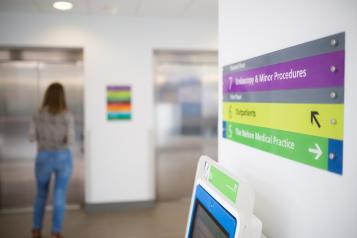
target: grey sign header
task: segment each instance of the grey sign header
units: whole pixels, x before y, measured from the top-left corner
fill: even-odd
[[[225,66],[223,68],[223,73],[238,72],[261,67],[269,65],[276,64],[293,60],[304,58],[321,54],[334,52],[344,50],[345,48],[345,32],[332,35],[322,38],[301,44],[266,54],[246,60]]]

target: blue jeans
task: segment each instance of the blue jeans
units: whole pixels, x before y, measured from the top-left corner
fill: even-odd
[[[52,232],[61,232],[63,227],[66,199],[66,194],[70,176],[71,176],[73,164],[71,150],[62,150],[60,151],[44,151],[38,152],[36,160],[35,169],[37,188],[37,193],[34,205],[33,225],[33,229],[42,229],[44,213],[47,199],[50,181],[53,173],[55,177],[55,181],[53,195],[53,207],[52,228]]]

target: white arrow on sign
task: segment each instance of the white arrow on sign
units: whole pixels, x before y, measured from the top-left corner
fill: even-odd
[[[315,148],[310,148],[307,150],[311,153],[315,154],[315,160],[318,160],[321,156],[323,154],[321,149],[317,143],[315,143]]]

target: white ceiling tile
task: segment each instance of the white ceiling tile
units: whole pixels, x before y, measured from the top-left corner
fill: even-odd
[[[191,17],[218,18],[218,1],[220,0],[193,0],[191,4],[187,9],[184,14],[184,16]]]
[[[34,3],[30,0],[0,0],[0,11],[3,12],[34,12],[38,11],[38,9]]]
[[[89,0],[90,10],[92,13],[103,14],[124,15],[135,15],[136,12],[139,6],[140,6],[141,0]]]
[[[154,17],[180,17],[217,18],[218,4],[218,0],[66,0],[73,3],[73,9],[69,11],[64,12],[54,9],[52,5],[57,0],[0,0],[0,12],[40,12],[64,14],[75,14],[108,15],[112,15]]]
[[[142,0],[141,6],[138,10],[138,15],[143,16],[147,16],[168,17],[180,17],[184,13],[186,9],[190,4],[192,0]]]

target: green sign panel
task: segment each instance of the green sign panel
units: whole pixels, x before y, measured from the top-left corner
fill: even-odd
[[[284,157],[292,160],[310,165],[319,168],[324,169],[328,169],[328,139],[322,137],[310,136],[302,134],[283,131],[267,128],[246,125],[242,124],[227,122],[226,127],[226,138],[246,145]]]
[[[235,204],[236,200],[238,194],[238,190],[239,184],[238,182],[215,167],[211,165],[210,171],[209,178],[208,176],[208,181],[216,188],[226,197]]]

